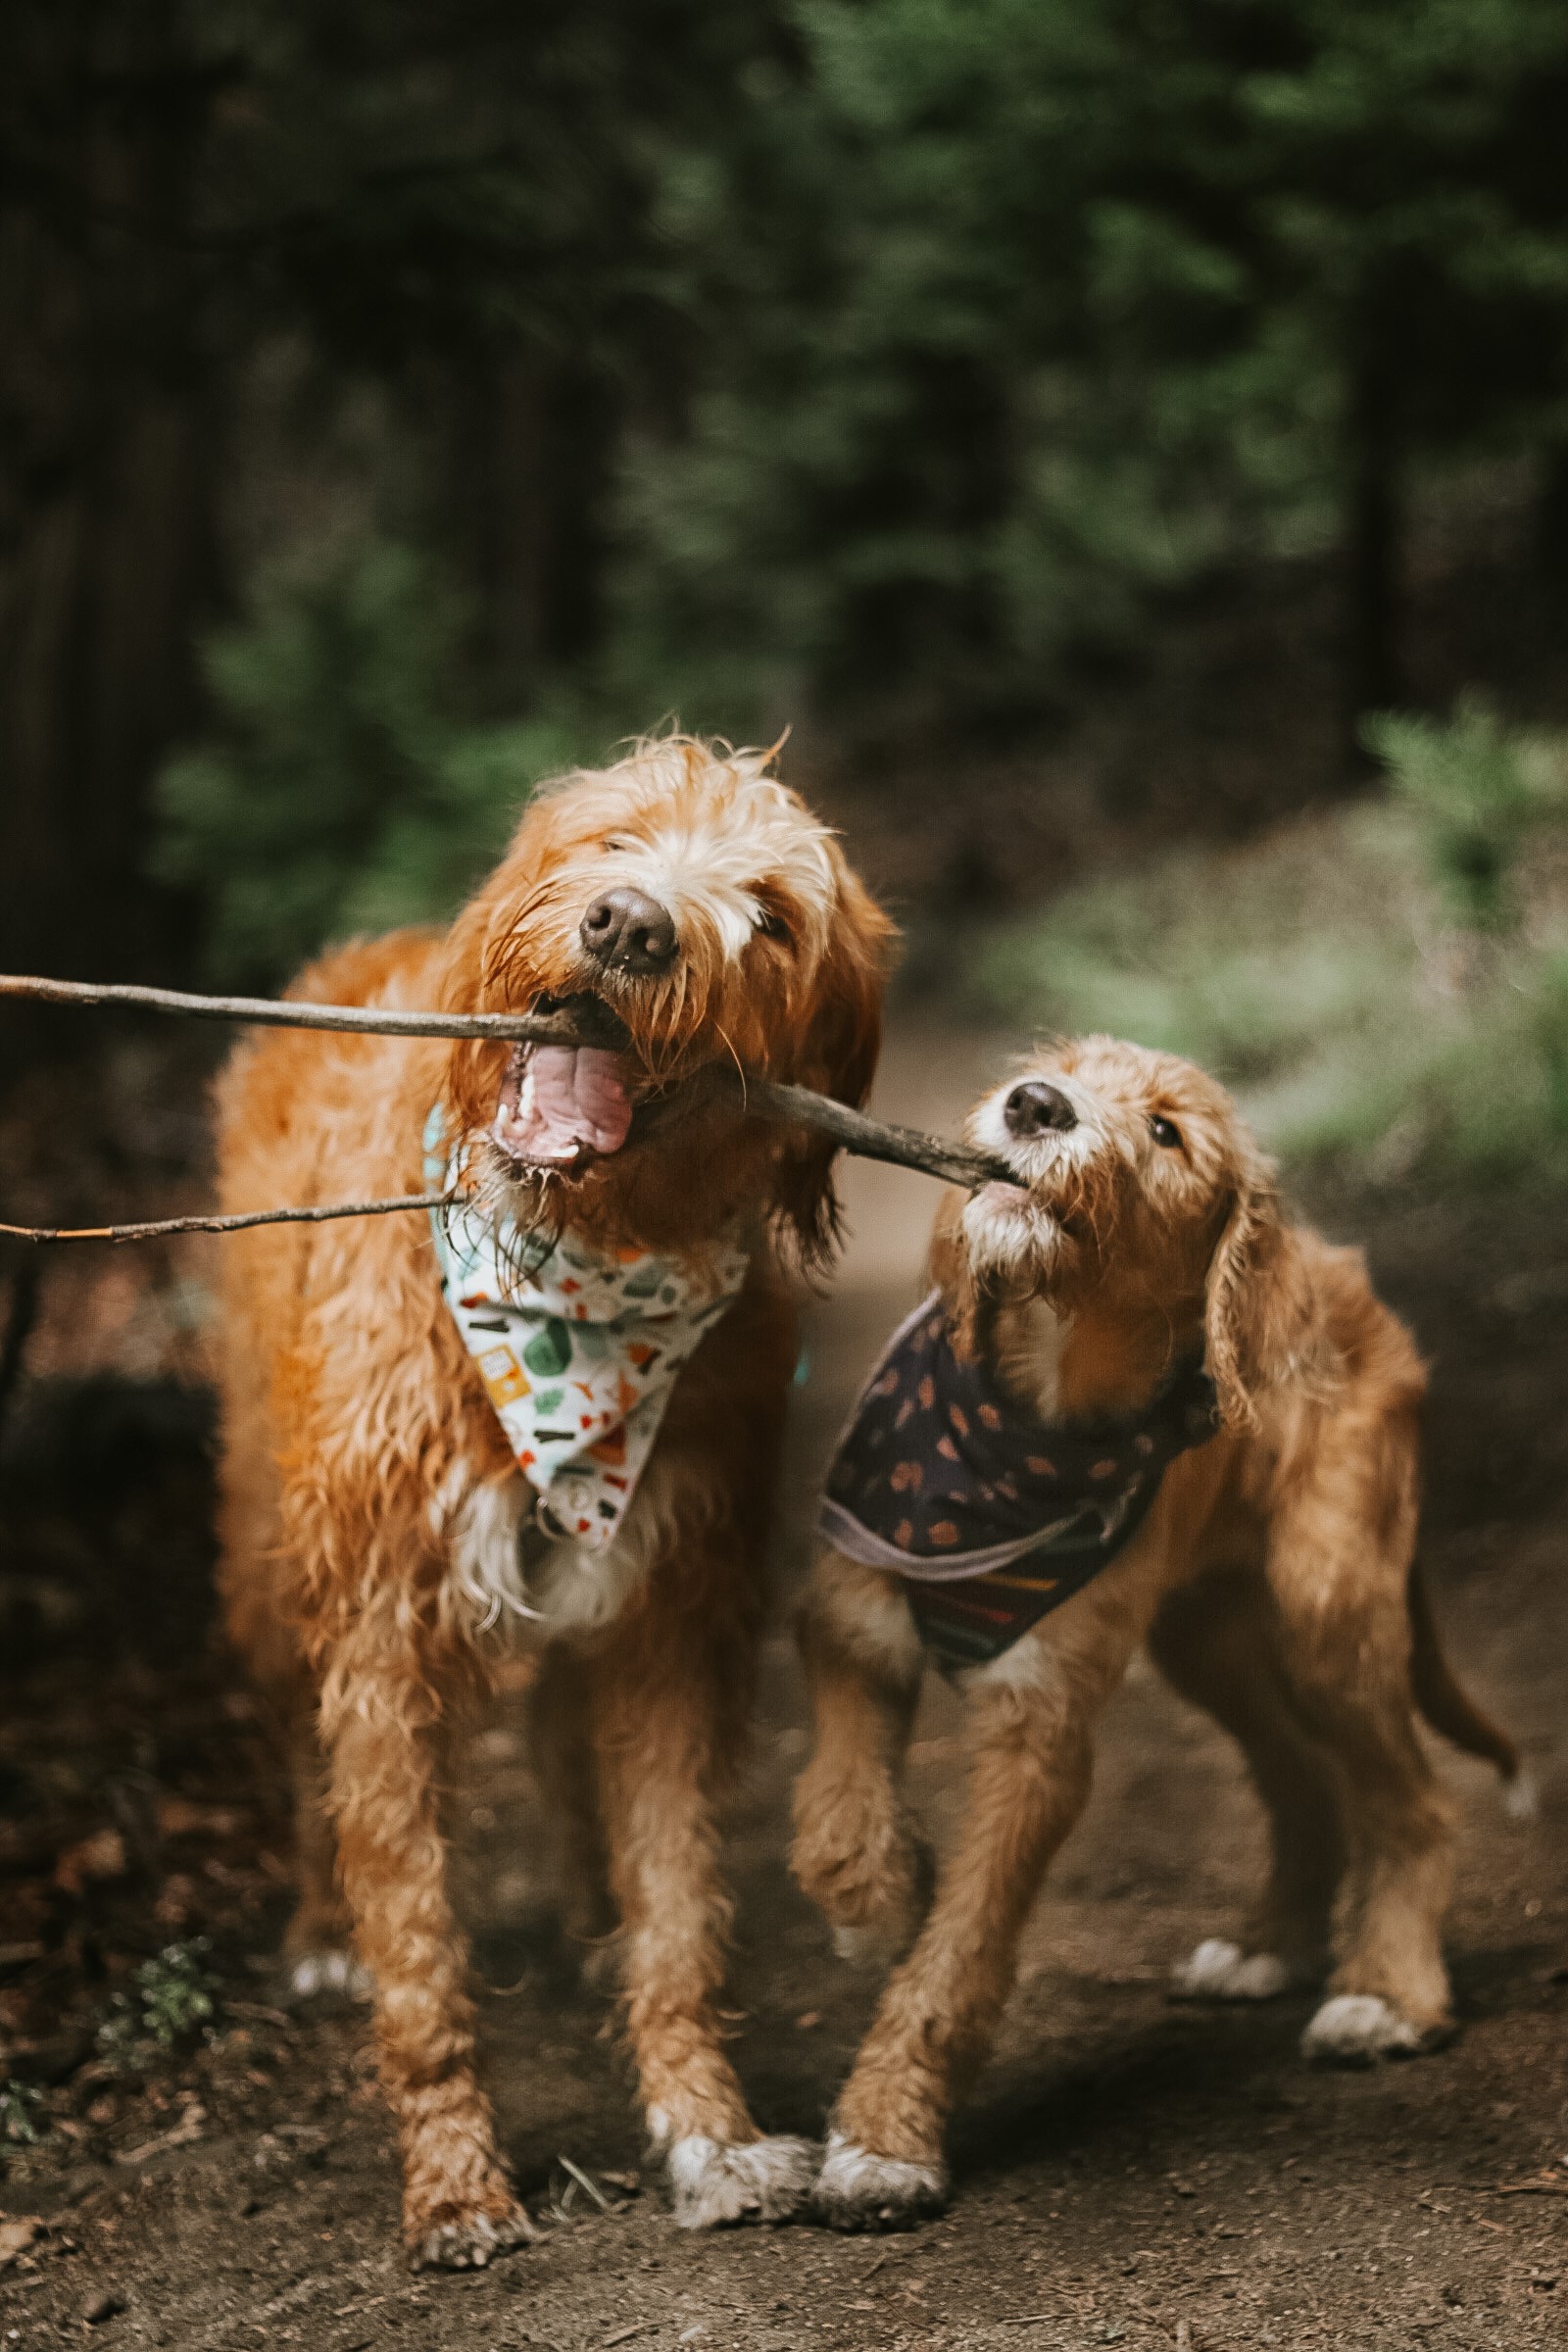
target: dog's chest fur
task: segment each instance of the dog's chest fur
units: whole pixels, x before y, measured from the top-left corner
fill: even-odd
[[[1038,1298],[1003,1306],[996,1316],[992,1341],[994,1370],[1019,1402],[1030,1406],[1042,1420],[1052,1420],[1059,1413],[1064,1354],[1073,1330],[1072,1316],[1060,1313],[1045,1300]]]
[[[525,1539],[536,1498],[525,1479],[514,1470],[478,1479],[465,1462],[455,1465],[430,1504],[430,1527],[446,1550],[453,1599],[477,1633],[529,1634],[541,1640],[587,1635],[612,1624],[667,1547],[676,1522],[688,1536],[712,1510],[703,1466],[684,1454],[656,1449],[613,1543],[600,1549],[564,1542],[539,1548]]]

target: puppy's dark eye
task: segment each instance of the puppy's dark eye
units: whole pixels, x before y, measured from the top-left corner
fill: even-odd
[[[788,943],[792,937],[790,926],[780,913],[764,906],[758,916],[755,928],[760,935]]]
[[[1181,1132],[1174,1122],[1160,1115],[1152,1115],[1150,1122],[1151,1132],[1155,1143],[1164,1149],[1181,1149],[1183,1144]]]
[[[603,849],[608,853],[621,854],[627,852],[631,845],[623,839],[615,837],[606,838],[602,845]]]

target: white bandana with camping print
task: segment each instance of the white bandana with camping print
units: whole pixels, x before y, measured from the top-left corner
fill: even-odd
[[[444,1296],[520,1469],[540,1499],[545,1531],[598,1549],[613,1542],[652,1450],[675,1379],[744,1284],[749,1254],[731,1242],[720,1245],[700,1275],[678,1262],[633,1250],[599,1251],[577,1237],[528,1236],[462,1203],[430,1214]],[[433,1110],[424,1136],[426,1180],[432,1189],[450,1190],[462,1174],[463,1152],[446,1153],[440,1108]]]

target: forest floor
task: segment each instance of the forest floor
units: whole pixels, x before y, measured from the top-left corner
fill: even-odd
[[[485,2071],[542,2242],[477,2276],[409,2278],[396,2251],[396,2165],[359,2007],[291,2007],[274,1972],[287,1899],[286,1820],[264,1727],[212,1636],[210,1481],[200,1394],[182,1383],[84,1377],[70,1330],[119,1315],[121,1361],[180,1370],[179,1285],[155,1311],[133,1294],[47,1293],[32,1383],[19,1396],[0,1504],[0,2079],[13,2076],[0,2218],[0,2347],[170,2345],[187,2352],[486,2348],[962,2348],[1420,2346],[1439,2352],[1568,2344],[1568,1784],[1558,1736],[1568,1660],[1562,1508],[1568,1496],[1568,1237],[1550,1203],[1319,1200],[1335,1231],[1360,1238],[1434,1365],[1426,1562],[1451,1658],[1522,1741],[1544,1792],[1538,1821],[1511,1824],[1486,1772],[1446,1756],[1463,1826],[1449,1940],[1463,2033],[1441,2054],[1361,2074],[1309,2072],[1296,2053],[1304,2001],[1227,2011],[1168,2005],[1167,1972],[1201,1937],[1233,1927],[1259,1867],[1259,1823],[1233,1751],[1140,1667],[1105,1721],[1095,1794],[1037,1910],[1000,2048],[955,2131],[955,2202],[942,2222],[888,2238],[843,2238],[804,2226],[695,2238],[675,2231],[642,2148],[612,2016],[553,1944],[532,1871],[537,1820],[514,1696],[476,1729],[467,1752],[466,1884],[483,1995]],[[788,1785],[805,1752],[804,1699],[781,1610],[770,1645],[755,1767],[735,1821],[737,2060],[764,2127],[815,2132],[868,2019],[876,1986],[842,1967],[784,1870]],[[800,1573],[808,1483],[881,1337],[912,1298],[932,1190],[912,1175],[860,1165],[850,1173],[854,1237],[841,1280],[809,1315],[809,1372],[799,1397],[780,1584]],[[97,2034],[149,1956],[203,1936],[214,2008],[209,2037],[151,2063],[105,2055]],[[877,1094],[884,1114],[945,1127],[1003,1059],[1006,1045],[900,1022]],[[925,1700],[913,1749],[917,1791],[940,1831],[957,1796],[957,1706],[940,1686]]]

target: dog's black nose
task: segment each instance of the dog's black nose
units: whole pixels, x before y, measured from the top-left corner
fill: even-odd
[[[1059,1089],[1042,1080],[1026,1080],[1013,1088],[1004,1104],[1004,1117],[1008,1134],[1019,1140],[1026,1140],[1053,1131],[1065,1132],[1077,1126],[1077,1115],[1070,1102]]]
[[[580,937],[587,952],[604,964],[639,977],[665,973],[678,954],[674,919],[663,906],[635,888],[621,887],[608,893],[591,906],[580,923]]]

